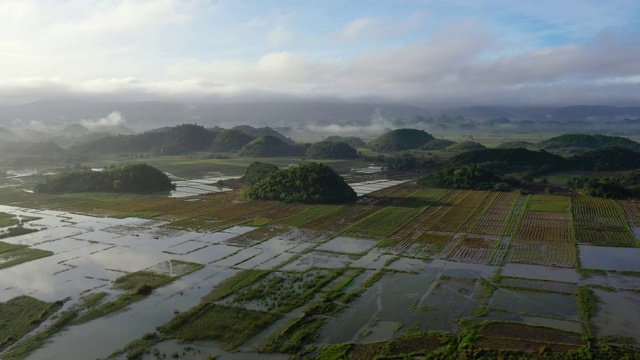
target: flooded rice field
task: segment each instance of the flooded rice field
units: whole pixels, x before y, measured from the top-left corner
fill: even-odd
[[[436,216],[441,223],[458,221],[457,234],[435,223],[412,221],[422,236],[413,232],[390,247],[388,237],[346,237],[346,231],[334,233],[270,224],[262,239],[244,241],[257,227],[240,224],[215,231],[192,231],[170,227],[170,222],[133,218],[103,218],[58,211],[0,206],[0,210],[26,233],[10,237],[11,226],[1,229],[0,258],[0,304],[25,296],[58,306],[56,315],[35,324],[30,336],[46,333],[67,312],[78,308],[76,317],[23,357],[30,359],[130,358],[133,350],[118,351],[134,341],[147,344],[135,358],[149,359],[166,358],[200,359],[210,356],[225,359],[284,359],[307,348],[322,349],[333,344],[347,343],[365,346],[391,339],[406,339],[417,332],[455,333],[468,329],[469,324],[505,323],[581,336],[617,337],[630,344],[640,344],[640,272],[638,248],[577,245],[580,268],[545,266],[539,263],[509,262],[509,236],[517,231],[495,232],[497,250],[487,249],[487,243],[466,235],[491,232],[481,228],[480,217],[462,216],[443,200],[423,215]],[[451,255],[459,248],[480,249],[486,253],[481,262]],[[585,318],[581,295],[586,291],[597,303],[597,310]],[[0,357],[15,358],[12,348],[21,346],[20,340],[3,347],[0,337]],[[2,264],[23,259],[25,249],[41,251],[22,262],[2,268]],[[463,203],[471,194],[460,192],[447,201]],[[3,246],[14,249],[3,254]],[[475,200],[480,208],[482,197]],[[379,233],[392,234],[384,228]],[[515,210],[527,212],[524,206]]]

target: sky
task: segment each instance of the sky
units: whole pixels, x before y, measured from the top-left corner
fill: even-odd
[[[49,0],[0,0],[0,102],[26,102],[41,99],[72,97],[78,98],[189,101],[275,101],[281,99],[342,99],[350,101],[396,102],[424,106],[459,105],[640,105],[640,0],[449,0],[445,1],[413,0],[160,0],[152,1],[130,0],[79,1]]]

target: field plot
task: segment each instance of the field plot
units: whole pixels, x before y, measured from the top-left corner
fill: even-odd
[[[572,199],[572,205],[576,234],[576,240],[580,243],[602,246],[636,247],[637,242],[627,223],[623,213],[617,202],[607,199],[602,199],[583,197]]]
[[[481,327],[478,332],[480,336],[479,344],[482,348],[495,349],[506,349],[528,351],[539,351],[541,347],[554,351],[561,351],[559,352],[578,349],[582,344],[581,334],[545,327],[506,322],[491,322]]]
[[[625,214],[629,224],[637,240],[640,241],[640,203],[634,201],[624,200],[619,202]]]
[[[521,196],[516,192],[502,192],[501,191],[475,224],[468,232],[472,234],[491,236],[499,236],[503,228],[515,201]]]
[[[422,208],[413,208],[389,206],[363,219],[344,231],[345,235],[360,237],[383,238],[390,236],[393,233],[401,226],[412,219],[422,211]]]
[[[306,209],[306,210],[295,213],[279,222],[286,225],[295,226],[301,226],[311,221],[323,216],[331,213],[340,209],[342,206],[334,205],[315,205]]]
[[[434,232],[455,234],[462,227],[477,209],[488,194],[487,192],[476,192],[464,190],[452,190],[430,207],[426,211],[409,223],[392,237],[396,239],[408,238],[414,239],[426,232]]]
[[[519,227],[511,241],[507,258],[508,262],[566,267],[575,267],[577,263],[576,247],[571,235],[571,229],[570,214],[540,211],[525,211]]]
[[[567,213],[569,210],[571,204],[569,198],[565,196],[553,195],[547,195],[535,194],[537,195],[532,195],[527,204],[526,210],[533,211],[552,212]]]
[[[424,223],[419,227],[427,231],[449,232],[452,233],[458,232],[476,212],[492,193],[481,191],[464,191],[465,195],[453,206],[448,207],[444,206]]]
[[[472,236],[474,235],[463,235],[461,241],[457,247],[451,251],[449,253],[448,259],[461,262],[474,263],[482,264],[487,263],[497,242],[495,238]]]

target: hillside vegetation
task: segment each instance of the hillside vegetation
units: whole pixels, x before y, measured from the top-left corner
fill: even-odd
[[[483,165],[498,171],[505,172],[526,171],[528,170],[541,173],[564,169],[571,166],[570,162],[561,156],[552,154],[544,150],[536,151],[529,150],[522,148],[516,148],[512,149],[485,149],[466,152],[457,155],[450,160],[451,166],[466,165]]]
[[[348,159],[357,158],[358,156],[357,150],[345,143],[339,142],[333,142],[323,141],[312,144],[306,152],[306,156],[313,159]]]
[[[537,146],[546,149],[566,149],[570,148],[585,149],[592,149],[610,147],[620,147],[636,151],[640,151],[640,144],[636,142],[626,138],[618,136],[599,135],[591,134],[563,134],[538,143]]]
[[[405,129],[397,129],[388,132],[367,144],[367,146],[373,150],[380,152],[390,152],[414,149],[418,149],[430,141],[435,139],[434,137],[423,130],[403,128]]]
[[[365,146],[366,144],[363,140],[357,137],[345,137],[334,135],[326,137],[323,141],[330,142],[339,142],[344,143],[354,148],[360,148]]]
[[[249,143],[254,139],[250,136],[239,130],[233,129],[224,130],[216,137],[211,145],[211,151],[218,152],[236,152]]]
[[[263,135],[251,141],[238,150],[238,155],[249,157],[270,157],[293,156],[300,156],[304,154],[304,148],[286,143],[279,138],[269,135]]]
[[[345,182],[343,178],[335,173],[332,169],[325,165],[317,163],[311,163],[279,170],[252,186],[245,194],[249,199],[275,200],[287,202],[325,204],[354,202],[358,199],[355,191]]]
[[[59,193],[82,192],[122,192],[145,193],[167,191],[175,189],[168,176],[152,166],[142,163],[113,168],[103,171],[92,171],[89,169],[62,174],[50,179],[45,183],[36,185],[34,192],[61,194]]]

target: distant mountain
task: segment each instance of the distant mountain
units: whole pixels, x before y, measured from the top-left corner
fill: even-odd
[[[95,120],[103,118],[113,112],[119,112],[127,120],[127,125],[138,130],[142,130],[184,123],[197,123],[208,127],[218,125],[226,127],[242,124],[251,124],[255,126],[288,126],[292,124],[327,123],[353,119],[357,120],[378,118],[406,118],[418,115],[429,115],[426,109],[408,105],[396,104],[362,103],[335,101],[289,101],[265,102],[193,103],[180,103],[149,101],[130,101],[58,100],[42,100],[26,104],[16,105],[0,104],[0,125],[10,124],[18,118],[27,123],[33,120],[46,124],[68,124],[77,123],[81,120]]]

